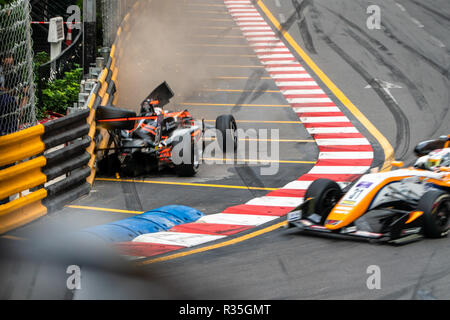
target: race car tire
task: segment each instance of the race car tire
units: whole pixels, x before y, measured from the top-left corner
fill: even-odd
[[[419,201],[417,208],[418,211],[423,211],[423,227],[425,236],[431,238],[439,238],[444,237],[449,233],[450,203],[450,195],[444,191],[436,190],[431,190],[424,194]]]
[[[237,133],[236,135],[237,125],[235,119],[232,115],[228,114],[229,115],[222,115],[216,118],[216,128],[218,132],[217,141],[220,147],[223,152],[232,151],[237,151]],[[233,143],[233,150],[227,150],[231,145],[227,147],[227,143]]]
[[[303,210],[303,217],[307,217],[308,214],[314,213],[320,216],[321,218],[320,224],[324,224],[326,219],[333,208],[335,206],[342,196],[342,190],[338,184],[334,181],[327,179],[318,179],[313,182],[308,188],[305,194],[305,200],[310,198],[314,198],[314,201],[311,203],[312,207],[307,208]]]
[[[199,151],[193,138],[191,138],[191,158],[189,162],[190,163],[183,163],[176,165],[175,166],[175,170],[178,176],[183,177],[191,177],[197,174],[200,164],[200,156]],[[179,143],[181,143],[181,139],[180,141],[174,141],[173,145],[173,149]],[[183,150],[180,151],[180,156],[183,157]]]
[[[122,119],[127,118],[131,118],[136,117],[136,112],[124,109],[117,108],[110,106],[98,106],[96,113],[96,117],[97,125],[104,128],[108,130],[132,130],[135,125],[135,121],[111,121],[103,122],[100,120]]]

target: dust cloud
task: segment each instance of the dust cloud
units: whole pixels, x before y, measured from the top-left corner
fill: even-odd
[[[154,1],[149,2],[139,13],[131,15],[129,21],[129,26],[122,34],[122,49],[118,61],[119,71],[117,85],[118,98],[116,107],[139,111],[139,105],[148,94],[162,82],[166,81],[175,93],[174,103],[181,101],[182,96],[192,96],[195,91],[206,84],[209,76],[202,66],[202,59],[200,50],[192,45],[192,21],[188,21],[182,13],[182,9],[177,7],[174,1]],[[176,106],[172,102],[170,109],[174,110],[183,109]]]

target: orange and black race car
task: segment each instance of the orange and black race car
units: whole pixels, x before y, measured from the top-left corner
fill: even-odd
[[[189,112],[185,110],[178,112],[165,111],[164,107],[175,94],[165,81],[159,86],[141,103],[139,115],[132,111],[111,106],[98,106],[96,114],[96,121],[99,126],[108,130],[109,140],[106,148],[98,149],[102,154],[101,160],[97,161],[97,167],[100,173],[109,175],[121,172],[128,176],[137,176],[167,167],[174,168],[178,176],[194,176],[199,168],[204,141],[203,136],[206,126],[204,120],[195,121]],[[216,140],[221,149],[225,151],[227,145],[234,144],[229,148],[236,148],[237,142],[236,134],[237,126],[233,115],[221,115],[216,120]]]
[[[296,227],[304,232],[332,236],[357,238],[401,244],[413,241],[424,237],[435,238],[444,237],[450,232],[450,135],[434,140],[426,141],[418,145],[415,150],[416,154],[420,157],[413,167],[399,169],[387,172],[380,172],[365,174],[356,182],[346,187],[346,191],[342,190],[340,185],[332,180],[324,179],[319,179],[313,182],[306,191],[305,200],[297,209],[289,213],[287,218],[288,222],[287,227]],[[395,166],[400,167],[404,165],[400,162],[395,162]]]

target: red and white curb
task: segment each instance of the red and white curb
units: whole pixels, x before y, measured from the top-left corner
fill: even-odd
[[[316,164],[309,173],[275,191],[271,192],[265,196],[253,199],[244,204],[228,208],[221,213],[204,216],[196,222],[177,226],[167,231],[141,235],[129,243],[123,243],[118,245],[124,254],[144,257],[148,257],[180,249],[196,246],[220,239],[261,225],[286,215],[302,203],[307,188],[315,180],[321,178],[329,178],[344,186],[368,170],[373,160],[374,153],[369,141],[363,136],[303,67],[262,17],[253,4],[249,0],[235,1],[224,1],[233,18],[284,96],[318,145],[320,153]]]

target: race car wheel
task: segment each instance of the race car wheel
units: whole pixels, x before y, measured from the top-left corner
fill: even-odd
[[[334,181],[327,179],[317,179],[310,185],[305,194],[305,200],[310,198],[314,198],[313,202],[311,203],[312,207],[304,209],[303,213],[305,218],[309,214],[315,213],[321,217],[320,224],[324,224],[326,219],[333,208],[338,202],[342,196],[342,191],[339,185]]]
[[[235,119],[232,115],[220,115],[216,120],[216,128],[219,133],[217,139],[219,145],[223,152],[232,151],[232,150],[227,150],[227,147],[229,147],[233,144],[233,151],[237,151],[237,127]],[[231,145],[227,146],[227,141]]]
[[[180,163],[182,164],[175,165],[175,170],[178,176],[183,177],[192,177],[198,172],[200,164],[200,154],[196,144],[193,138],[191,140],[191,158],[189,162],[190,163]],[[179,156],[183,158],[183,150],[181,150]],[[173,147],[175,148],[176,144],[181,142],[174,142]]]
[[[426,237],[433,238],[438,238],[446,236],[449,231],[450,205],[450,195],[444,191],[436,190],[432,190],[425,193],[419,201],[417,209],[419,211],[423,211],[424,231]]]

